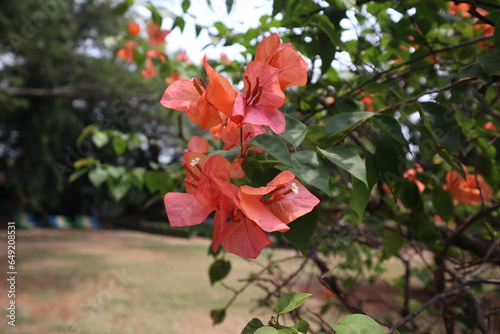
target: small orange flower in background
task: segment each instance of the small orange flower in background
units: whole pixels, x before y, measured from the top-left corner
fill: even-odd
[[[134,57],[134,51],[136,48],[138,44],[136,41],[128,40],[130,41],[126,41],[123,49],[121,49],[117,52],[117,56],[126,61],[130,63],[134,63],[135,62]]]
[[[414,164],[415,169],[408,169],[408,170],[404,172],[403,177],[407,179],[408,181],[416,184],[419,191],[421,194],[425,189],[425,185],[417,179],[417,172],[421,173],[424,171],[421,165],[417,163]]]
[[[446,226],[450,228],[456,228],[457,223],[453,221],[451,222],[447,222],[442,219],[441,216],[440,216],[436,214],[432,217],[438,222],[438,224]]]
[[[179,73],[174,71],[174,72],[171,73],[170,76],[166,77],[164,80],[164,82],[168,85],[169,85],[176,81],[180,79],[182,79],[182,77]]]
[[[481,37],[485,37],[492,36],[494,32],[494,27],[488,24],[477,24],[472,26],[473,28],[474,29],[483,31],[481,35]],[[483,40],[479,42],[479,47],[482,48],[487,48],[492,47],[494,46],[487,41]]]
[[[446,175],[446,184],[443,189],[450,191],[455,200],[461,203],[474,204],[493,199],[493,192],[489,185],[484,180],[482,176],[478,174],[472,174],[467,171],[465,167],[466,175],[465,180],[458,172],[453,170],[448,172]]]
[[[364,95],[364,91],[362,90],[360,90],[361,96],[362,94],[361,101],[365,106],[365,111],[368,111],[373,112],[374,110],[372,105],[373,101],[373,98],[374,94],[370,94]]]
[[[453,3],[450,3],[448,11],[449,14],[454,15],[460,14],[460,15],[465,17],[469,17],[471,15],[468,13],[469,7],[470,9],[470,4],[462,3],[457,4]]]
[[[187,51],[185,50],[175,58],[179,61],[186,62],[187,65],[192,65],[192,63],[190,59],[189,59],[187,55]]]
[[[146,29],[148,36],[148,43],[153,46],[163,44],[165,43],[165,40],[166,36],[171,32],[168,30],[162,30],[159,25],[153,22],[149,22]]]
[[[132,21],[131,20],[128,24],[128,30],[129,34],[133,36],[137,36],[138,35],[140,31],[140,25]]]
[[[470,17],[471,15],[469,12],[471,5],[466,3],[460,3],[458,4],[450,3],[449,10],[448,8],[448,13],[452,15],[460,15],[464,17]],[[481,15],[485,16],[489,14],[489,12],[485,10],[480,8],[476,8],[477,13],[481,14]]]
[[[227,66],[231,65],[232,61],[228,58],[226,53],[224,52],[222,52],[220,56],[220,60],[223,64]]]
[[[156,69],[151,59],[147,59],[146,62],[146,67],[142,72],[141,70],[141,75],[146,79],[151,79],[155,77],[157,72],[156,73]]]
[[[146,56],[148,59],[155,58],[159,59],[162,62],[166,61],[166,56],[165,52],[157,49],[151,49],[153,50],[149,50],[146,54]]]
[[[490,121],[486,123],[483,126],[484,129],[488,130],[497,131],[498,133],[499,129],[493,124],[494,123]]]

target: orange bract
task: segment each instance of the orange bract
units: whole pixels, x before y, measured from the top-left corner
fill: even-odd
[[[123,49],[121,49],[117,52],[117,56],[126,61],[130,63],[134,63],[135,61],[134,56],[134,52],[137,47],[138,43],[136,41],[128,40],[130,41],[126,41]]]
[[[140,27],[137,23],[130,21],[128,24],[128,30],[129,34],[133,36],[137,36],[138,35],[140,31]]]
[[[165,40],[166,36],[171,32],[168,30],[162,30],[156,23],[152,22],[150,22],[146,28],[148,36],[148,42],[149,44],[155,46],[153,45],[165,44]]]
[[[485,201],[491,200],[493,197],[493,191],[485,181],[481,175],[477,174],[471,174],[466,171],[466,179],[463,178],[458,172],[453,170],[448,172],[446,175],[446,184],[444,188],[449,191],[457,201],[461,203],[476,204]]]

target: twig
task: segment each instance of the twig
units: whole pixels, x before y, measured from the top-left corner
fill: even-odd
[[[463,291],[465,287],[463,286],[459,286],[451,290],[446,291],[434,296],[411,313],[390,327],[388,334],[392,334],[397,329],[403,326],[403,325],[417,317],[419,314],[429,307],[434,303],[441,299],[449,296],[456,295]]]
[[[484,320],[486,317],[484,312],[481,306],[478,301],[472,293],[468,284],[467,280],[454,269],[450,267],[447,267],[446,270],[452,274],[457,282],[465,286],[464,292],[467,298],[471,304],[475,311],[475,318],[477,327],[481,332],[483,334],[490,334],[490,333]]]

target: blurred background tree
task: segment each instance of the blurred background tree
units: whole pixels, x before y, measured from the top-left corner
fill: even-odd
[[[83,1],[30,1],[3,1],[0,5],[0,68],[2,75],[0,82],[0,184],[4,198],[2,212],[11,213],[20,210],[37,213],[45,217],[48,213],[67,214],[91,214],[104,209],[110,214],[119,214],[131,201],[139,205],[144,198],[135,198],[133,193],[125,201],[106,200],[106,190],[92,187],[87,178],[80,178],[71,183],[67,180],[74,170],[74,162],[95,155],[100,161],[119,164],[110,144],[97,152],[94,141],[76,141],[84,128],[90,124],[96,124],[101,130],[114,130],[130,133],[138,133],[139,128],[149,130],[136,138],[136,146],[142,143],[142,147],[120,157],[120,165],[137,165],[147,166],[150,161],[158,161],[159,146],[148,144],[167,130],[168,121],[157,122],[158,113],[152,116],[165,85],[162,81],[145,83],[133,65],[126,66],[117,61],[111,61],[117,51],[107,42],[106,36],[118,36],[126,32],[128,21],[127,17],[113,15],[110,1],[87,0]]]

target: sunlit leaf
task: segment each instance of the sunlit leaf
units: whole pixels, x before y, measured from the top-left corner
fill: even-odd
[[[382,328],[376,321],[369,317],[365,315],[359,314],[353,314],[345,317],[338,321],[337,324],[330,324],[337,334],[364,334],[362,333],[371,334],[386,334]]]
[[[276,310],[277,314],[282,314],[290,312],[302,305],[308,297],[312,296],[312,294],[306,293],[288,293],[279,297],[277,303]]]

